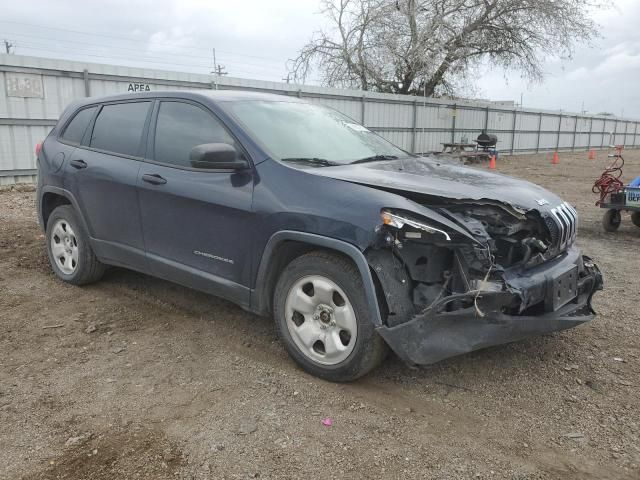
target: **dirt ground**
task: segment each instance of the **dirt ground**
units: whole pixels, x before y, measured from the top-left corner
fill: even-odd
[[[603,269],[607,290],[596,297],[597,320],[577,329],[460,356],[420,370],[411,370],[394,358],[360,382],[342,385],[327,383],[303,373],[291,362],[276,338],[272,320],[252,315],[227,302],[127,270],[114,269],[98,284],[78,289],[56,280],[48,266],[43,238],[36,224],[33,191],[0,192],[0,479],[136,479],[300,478],[569,479],[640,478],[640,361],[638,311],[640,230],[625,216],[620,232],[604,234],[591,186],[606,162],[606,153],[599,152],[597,161],[588,161],[586,153],[560,155],[560,164],[552,167],[550,155],[526,156],[499,159],[498,170],[537,182],[575,204],[581,216],[579,244]],[[640,173],[640,151],[627,151],[627,180]],[[327,417],[334,421],[331,427],[320,423]]]

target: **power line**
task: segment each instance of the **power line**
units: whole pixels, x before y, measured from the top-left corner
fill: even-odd
[[[102,55],[85,53],[81,53],[80,55],[111,60],[118,59],[123,59],[129,62],[141,63],[145,63],[153,65],[162,65],[174,67],[188,67],[192,69],[200,69],[206,71],[210,70],[210,66],[202,65],[178,63],[159,60],[154,59],[148,60],[138,58],[126,57],[115,57],[112,55]],[[66,51],[54,50],[37,47],[30,47],[21,45],[20,48],[31,50],[38,52],[46,52],[53,53],[64,56],[68,58],[71,56],[73,61],[73,53]],[[238,70],[238,72],[247,75],[254,76],[258,73]]]
[[[210,62],[196,62],[186,63],[169,59],[167,60],[167,55],[159,54],[163,56],[143,55],[134,55],[111,53],[104,51],[97,53],[93,50],[83,51],[76,49],[72,52],[61,48],[56,48],[50,44],[43,45],[36,41],[27,43],[21,42],[15,45],[14,48],[23,48],[28,50],[41,51],[56,53],[75,54],[79,56],[113,59],[133,60],[148,63],[153,63],[204,69],[210,69]],[[282,69],[266,65],[247,64],[242,62],[231,61],[226,63],[231,63],[234,69],[241,69],[248,66],[250,70],[254,70],[254,76],[257,72],[264,71],[268,71],[281,73]],[[179,56],[174,53],[173,56]]]
[[[52,27],[48,26],[16,21],[0,20],[0,23],[19,25],[32,27],[41,29],[45,29],[91,36],[96,36],[131,42],[140,42],[141,38],[135,38],[123,36],[76,30],[65,28]],[[171,47],[180,49],[193,50],[206,50],[206,47],[182,46],[176,46],[175,44],[148,40],[143,39],[146,43],[154,45]],[[282,59],[277,59],[272,57],[268,57],[245,54],[235,52],[219,50],[219,53],[224,53],[232,55],[241,56],[265,60],[278,61],[282,61]]]
[[[45,37],[31,34],[17,33],[13,33],[10,35],[15,35],[27,38],[27,41],[32,41],[32,39],[39,39],[46,40],[49,42],[59,42],[77,44],[85,46],[94,46],[103,49],[116,48],[119,50],[125,50],[140,53],[140,48],[132,48],[120,46],[113,46],[76,40],[70,40],[58,38]],[[151,51],[146,53],[165,55],[177,56],[197,59],[208,60],[211,58],[203,55],[192,55],[180,53],[164,52],[155,52]],[[263,68],[267,68],[265,65],[247,62],[240,62],[234,61],[234,63],[241,65],[249,65]],[[42,43],[37,40],[34,41],[37,43]]]
[[[162,52],[153,52],[140,54],[140,50],[128,49],[121,47],[116,47],[115,50],[126,50],[136,52],[135,58],[143,59],[156,60],[160,63],[169,63],[164,61],[168,56],[177,57],[181,60],[185,57],[206,60],[210,59],[210,57],[188,56],[176,53]],[[124,56],[117,53],[110,53],[109,50],[115,49],[109,45],[87,44],[96,46],[98,50],[85,47],[73,47],[73,53],[95,56],[97,53],[116,58],[132,59],[131,55]],[[14,49],[21,47],[32,49],[40,49],[50,51],[52,47],[57,47],[51,43],[58,42],[52,39],[51,42],[41,42],[37,40],[22,41],[14,45]],[[268,70],[281,73],[284,68],[266,64],[258,64],[233,60],[224,63],[230,63],[234,68],[247,66],[254,67],[258,70]],[[210,62],[202,63],[194,63],[192,65],[203,68],[210,68]],[[172,63],[183,64],[182,62],[176,62],[172,59]],[[88,52],[80,50],[81,49],[89,50]],[[67,42],[65,39],[61,42]]]

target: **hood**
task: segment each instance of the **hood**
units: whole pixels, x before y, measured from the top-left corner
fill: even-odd
[[[483,170],[471,168],[429,157],[412,157],[404,159],[331,167],[304,169],[309,173],[397,192],[410,192],[454,200],[471,200],[476,201],[489,200],[504,203],[521,210],[534,210],[544,211],[563,203],[559,197],[538,185],[511,177]]]

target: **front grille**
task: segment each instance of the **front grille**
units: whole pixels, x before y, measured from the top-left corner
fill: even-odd
[[[561,230],[559,226],[554,217],[550,216],[545,218],[545,223],[550,233],[551,245],[555,247],[560,244],[561,236]]]
[[[553,243],[561,252],[572,245],[576,238],[578,225],[578,216],[577,212],[569,203],[565,202],[551,210],[553,220],[557,229],[552,227],[547,223],[551,233]]]

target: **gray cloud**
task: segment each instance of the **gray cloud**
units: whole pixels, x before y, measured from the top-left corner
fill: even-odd
[[[618,0],[611,10],[599,13],[597,18],[602,27],[602,38],[594,41],[594,45],[578,45],[573,59],[561,61],[557,59],[548,60],[545,66],[547,74],[542,84],[530,85],[516,74],[490,71],[479,80],[479,86],[484,96],[494,99],[515,99],[519,101],[522,92],[524,99],[524,106],[568,110],[578,113],[583,107],[591,113],[610,112],[620,116],[624,110],[624,116],[640,117],[640,96],[638,92],[636,79],[640,77],[640,33],[636,26],[640,18],[640,3],[635,0]]]

